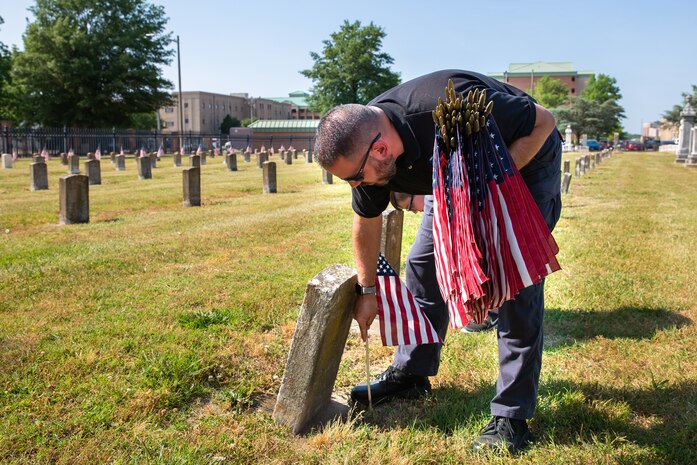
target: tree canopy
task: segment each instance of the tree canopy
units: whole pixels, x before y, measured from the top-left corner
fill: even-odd
[[[331,39],[323,41],[324,48],[321,54],[309,52],[315,64],[310,68],[299,72],[314,81],[314,85],[309,101],[311,109],[324,113],[337,105],[351,103],[365,104],[384,91],[400,83],[400,75],[389,68],[394,60],[389,54],[381,51],[383,38],[387,35],[383,29],[371,23],[363,27],[359,20],[352,23],[345,19],[339,31],[331,34]]]
[[[8,92],[8,88],[10,81],[11,55],[6,46],[0,41],[0,119],[9,119],[11,116],[11,111],[9,107]],[[4,22],[3,17],[0,17],[0,27]]]
[[[684,107],[684,103],[685,99],[688,95],[692,96],[692,105],[694,109],[697,105],[697,85],[692,85],[692,94],[689,94],[685,92],[682,93],[683,103],[674,105],[672,109],[665,111],[662,115],[664,122],[664,126],[675,129],[677,129],[679,125],[681,117],[680,114]]]
[[[615,78],[609,76],[601,73],[597,78],[593,74],[589,79],[584,89],[580,95],[587,100],[594,101],[602,104],[610,100],[618,101],[622,97]]]
[[[228,114],[226,114],[221,123],[220,128],[220,132],[223,134],[229,134],[231,127],[241,127],[241,122],[239,119],[232,117]]]
[[[134,114],[153,112],[170,101],[169,89],[173,87],[172,83],[162,77],[161,65],[171,62],[171,33],[165,33],[166,18],[163,7],[149,4],[144,0],[36,0],[36,4],[30,10],[36,18],[27,27],[24,37],[24,50],[13,59],[11,96],[16,115],[21,122],[30,124],[37,123],[48,126],[123,127],[130,123]]]
[[[541,105],[547,108],[556,108],[566,101],[568,93],[567,87],[561,82],[548,76],[544,76],[537,82],[530,95]]]

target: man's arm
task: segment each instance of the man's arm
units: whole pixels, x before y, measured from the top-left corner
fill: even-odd
[[[382,217],[366,218],[354,213],[353,229],[352,233],[354,254],[357,270],[358,283],[364,286],[375,286],[377,259],[379,252],[382,223]],[[357,296],[354,311],[354,319],[358,322],[363,340],[367,340],[367,332],[377,313],[377,305],[376,296],[372,294]]]
[[[551,112],[539,105],[535,103],[536,117],[535,124],[531,134],[516,140],[510,145],[509,150],[511,156],[518,169],[520,169],[530,162],[539,151],[542,146],[555,127],[555,119]]]

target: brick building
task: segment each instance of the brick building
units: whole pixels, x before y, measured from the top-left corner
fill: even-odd
[[[510,63],[507,71],[490,73],[488,75],[498,80],[512,85],[517,88],[526,92],[530,92],[541,78],[547,76],[555,79],[561,82],[567,87],[569,96],[575,96],[580,95],[586,85],[589,78],[595,74],[591,71],[578,71],[574,69],[572,62],[544,62],[540,61],[533,63]]]

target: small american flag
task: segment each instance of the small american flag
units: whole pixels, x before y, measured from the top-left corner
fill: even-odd
[[[101,160],[101,151],[99,147],[95,150],[94,155],[96,160]]]
[[[17,160],[18,156],[16,148],[13,147],[12,152],[12,160],[15,161]]]
[[[219,148],[217,147],[215,147],[214,150],[214,156],[219,156],[220,152]]]
[[[142,158],[144,158],[146,156],[146,152],[144,148],[141,148],[140,151],[139,157]]]
[[[183,155],[181,156],[185,155],[184,147],[182,145],[180,148],[180,155]]]
[[[123,147],[121,145],[120,151],[120,155],[124,155]]]
[[[202,149],[201,145],[199,145],[196,151],[196,155],[199,155],[199,157],[202,153]]]
[[[162,145],[161,145],[158,150],[157,155],[157,159],[160,160],[163,155],[164,157],[164,151]]]
[[[45,160],[45,161],[49,161],[50,156],[49,155],[48,151],[44,148],[43,148],[40,154]]]
[[[250,153],[252,152],[251,146],[249,144],[246,148],[245,153],[249,154]]]
[[[411,293],[404,284],[384,256],[380,254],[377,262],[376,293],[381,335],[383,346],[389,346],[440,343],[444,343],[425,316]]]

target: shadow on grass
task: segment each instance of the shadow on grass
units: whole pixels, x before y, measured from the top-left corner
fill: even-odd
[[[537,447],[575,446],[586,443],[602,449],[623,463],[622,454],[632,453],[632,457],[623,458],[631,462],[639,455],[650,455],[653,463],[697,463],[697,383],[690,381],[669,385],[665,382],[654,382],[652,387],[647,389],[607,386],[594,383],[579,383],[557,380],[541,384],[538,405],[531,427]],[[430,397],[422,401],[400,401],[376,407],[372,412],[364,412],[363,421],[385,430],[400,428],[436,431],[444,435],[463,434],[474,439],[489,417],[489,402],[494,394],[494,384],[477,386],[474,390],[465,390],[455,387],[442,387],[434,389]],[[642,451],[620,448],[620,444],[630,444],[640,447]]]
[[[650,339],[659,331],[682,327],[694,323],[690,319],[676,312],[663,308],[620,307],[609,311],[568,310],[546,309],[544,318],[545,348],[554,348],[571,345],[579,341],[602,337],[609,339],[621,338],[640,339]]]

